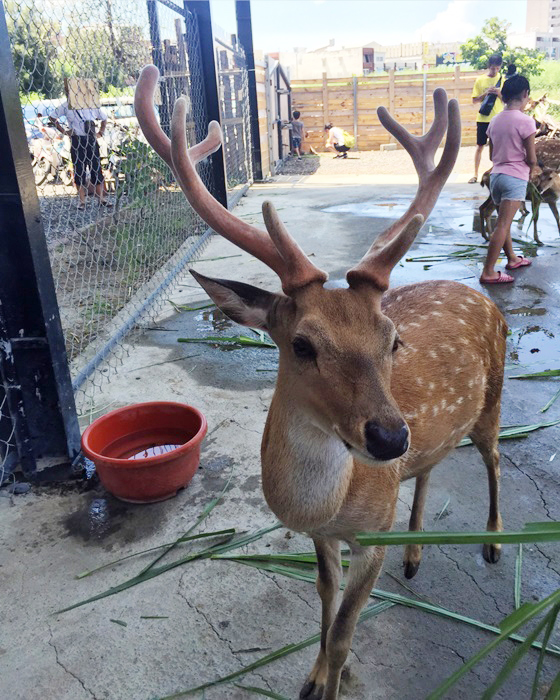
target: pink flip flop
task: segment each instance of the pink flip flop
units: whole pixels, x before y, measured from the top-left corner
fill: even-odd
[[[503,284],[510,283],[514,282],[514,278],[508,274],[498,271],[498,277],[496,278],[485,279],[482,277],[478,280],[482,284]]]
[[[521,257],[516,263],[512,264],[506,264],[505,268],[509,270],[516,269],[522,267],[529,266],[533,263],[532,262],[524,257]]]

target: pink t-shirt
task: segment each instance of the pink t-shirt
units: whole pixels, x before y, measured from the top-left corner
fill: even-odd
[[[526,162],[526,150],[522,141],[536,132],[536,125],[533,118],[516,109],[505,109],[490,121],[487,133],[492,142],[492,159],[493,163],[492,174],[503,173],[527,181],[529,180],[530,169]]]

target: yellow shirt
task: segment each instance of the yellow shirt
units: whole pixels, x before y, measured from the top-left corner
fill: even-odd
[[[474,85],[472,93],[473,98],[481,96],[488,88],[497,86],[496,85],[500,77],[499,74],[494,77],[486,75],[478,77]],[[489,115],[486,116],[479,113],[477,113],[476,121],[484,123],[492,121],[490,120],[503,110],[503,102],[498,96],[493,108]],[[480,108],[481,104],[480,102],[475,104],[475,107]]]

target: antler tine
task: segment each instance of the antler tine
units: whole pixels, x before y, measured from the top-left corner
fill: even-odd
[[[153,108],[153,98],[160,71],[154,66],[146,66],[142,71],[136,88],[135,107],[137,118],[148,142],[172,170],[188,201],[200,217],[215,231],[242,249],[258,258],[279,275],[283,290],[288,294],[312,281],[326,281],[326,274],[314,266],[284,228],[274,227],[276,235],[272,238],[266,232],[243,221],[224,208],[208,191],[196,171],[195,164],[219,149],[222,144],[222,133],[218,122],[210,122],[207,138],[197,145],[187,149],[185,122],[187,103],[185,98],[179,98],[174,107],[171,128],[171,141],[162,131]]]
[[[377,111],[378,117],[383,127],[396,138],[411,156],[420,179],[435,169],[434,158],[436,151],[444,136],[448,126],[447,103],[447,98],[445,90],[438,87],[433,93],[434,109],[434,120],[429,130],[424,136],[418,137],[411,134],[393,118],[385,107],[379,107]]]
[[[291,236],[281,221],[273,204],[269,201],[264,201],[262,207],[263,216],[268,233],[282,256],[287,267],[290,271],[289,285],[284,285],[284,290],[288,293],[293,290],[315,281],[323,283],[328,280],[328,275],[311,263],[309,259]]]
[[[413,136],[382,108],[378,109],[379,118],[385,128],[400,141],[411,156],[419,177],[419,188],[406,213],[377,238],[361,261],[346,274],[350,286],[356,286],[363,282],[372,284],[381,291],[385,291],[389,285],[389,277],[392,269],[412,243],[422,224],[428,217],[441,191],[455,164],[461,141],[461,128],[459,108],[457,101],[452,99],[448,104],[445,91],[439,87],[434,93],[435,118],[429,132],[422,137]],[[441,159],[436,168],[433,157],[447,128],[447,138]]]

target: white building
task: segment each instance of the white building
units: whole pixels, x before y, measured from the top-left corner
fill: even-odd
[[[527,0],[526,27],[526,32],[549,32],[560,28],[560,0]]]
[[[279,61],[288,74],[290,80],[300,80],[320,78],[324,72],[331,78],[367,75],[384,69],[385,48],[375,42],[357,47],[335,47],[335,43],[332,39],[328,46],[309,51],[305,48],[296,48],[292,51],[283,51],[269,54]]]
[[[513,47],[518,47],[532,49],[537,49],[545,53],[548,59],[555,60],[560,60],[560,29],[552,31],[542,31],[537,30],[527,31],[523,33],[514,33],[508,34],[508,44]]]

